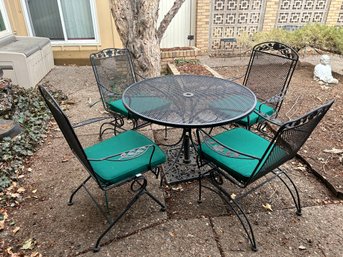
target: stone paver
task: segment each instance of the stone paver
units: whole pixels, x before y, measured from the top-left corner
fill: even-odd
[[[206,218],[202,218],[198,219],[178,220],[172,220],[147,230],[140,231],[133,235],[120,240],[116,240],[102,247],[100,252],[94,255],[92,252],[88,252],[79,256],[85,257],[92,256],[162,256],[181,256],[185,257],[190,256],[218,257],[221,256],[220,252],[217,246],[210,221]]]

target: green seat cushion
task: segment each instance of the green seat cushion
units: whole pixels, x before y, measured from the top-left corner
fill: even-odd
[[[219,167],[226,171],[233,177],[241,183],[245,183],[249,179],[256,167],[259,161],[256,159],[252,159],[241,155],[239,156],[235,154],[231,151],[230,155],[225,153],[223,155],[215,151],[205,143],[201,143],[201,147],[204,158],[215,164]],[[261,158],[266,150],[270,143],[269,141],[255,134],[248,130],[241,128],[234,128],[236,129],[229,130],[214,136],[215,139],[225,145],[240,152],[255,156],[256,157]],[[212,148],[216,147],[217,143],[213,143]]]
[[[236,122],[238,123],[245,126],[251,126],[259,121],[257,120],[262,118],[255,112],[253,112],[247,116],[243,118]],[[266,104],[263,104],[260,102],[258,100],[255,109],[255,110],[263,113],[267,115],[272,115],[275,111],[274,109]]]
[[[121,99],[113,101],[109,103],[108,104],[109,108],[113,111],[119,113],[124,116],[127,117],[129,116],[128,110],[126,108],[123,103]]]
[[[166,160],[166,155],[161,149],[148,138],[135,131],[126,131],[116,136],[96,144],[85,149],[85,153],[88,159],[99,159],[116,154],[147,145],[154,145],[155,149],[150,166],[155,167],[165,162]],[[91,166],[102,182],[107,185],[115,184],[133,177],[138,174],[149,170],[149,162],[153,148],[152,146],[143,154],[135,158],[129,159],[127,158],[120,161],[111,161],[107,160],[97,161],[90,161]],[[114,157],[113,159],[118,159],[118,157]]]
[[[134,105],[131,107],[135,110],[139,110],[140,113],[143,114],[146,112],[157,110],[164,107],[168,105],[168,103],[164,100],[160,98],[154,97],[140,97],[139,102],[135,98],[134,104],[137,104],[137,106]],[[113,111],[121,114],[126,117],[129,117],[129,112],[124,105],[121,99],[108,103],[109,108]]]

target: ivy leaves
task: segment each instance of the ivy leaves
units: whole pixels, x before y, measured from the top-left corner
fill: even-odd
[[[41,97],[37,89],[32,88],[26,89],[16,86],[12,86],[13,94],[13,104],[14,108],[11,113],[6,115],[5,119],[12,119],[18,123],[19,123],[22,128],[22,132],[17,137],[11,138],[7,137],[2,139],[0,142],[0,192],[11,184],[11,179],[15,178],[17,173],[23,169],[24,165],[24,161],[27,156],[32,156],[37,147],[43,140],[48,128],[47,124],[50,118],[50,113],[46,107],[44,101]]]

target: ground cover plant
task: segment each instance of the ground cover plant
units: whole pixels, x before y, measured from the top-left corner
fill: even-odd
[[[11,86],[11,89],[13,98],[11,111],[1,118],[13,120],[20,124],[22,130],[20,134],[13,138],[5,137],[0,141],[0,192],[11,185],[13,181],[17,181],[20,178],[25,166],[28,157],[33,155],[39,145],[43,142],[48,130],[48,122],[50,119],[50,113],[47,108],[37,89],[33,88],[26,89],[18,86]],[[64,98],[62,92],[56,92],[57,98],[62,99]],[[6,194],[1,194],[1,201],[6,200]]]

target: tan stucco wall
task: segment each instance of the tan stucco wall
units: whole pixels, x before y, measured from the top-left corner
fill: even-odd
[[[90,45],[75,45],[53,46],[53,52],[55,61],[57,64],[68,63],[74,63],[75,60],[82,59],[88,60],[90,53],[106,48],[113,47],[122,47],[122,43],[116,30],[110,9],[110,5],[109,0],[102,0],[100,1],[96,0],[96,16],[98,27],[99,39],[99,43]],[[20,0],[5,0],[6,7],[13,33],[17,35],[24,36],[28,35],[25,22],[24,15]]]

